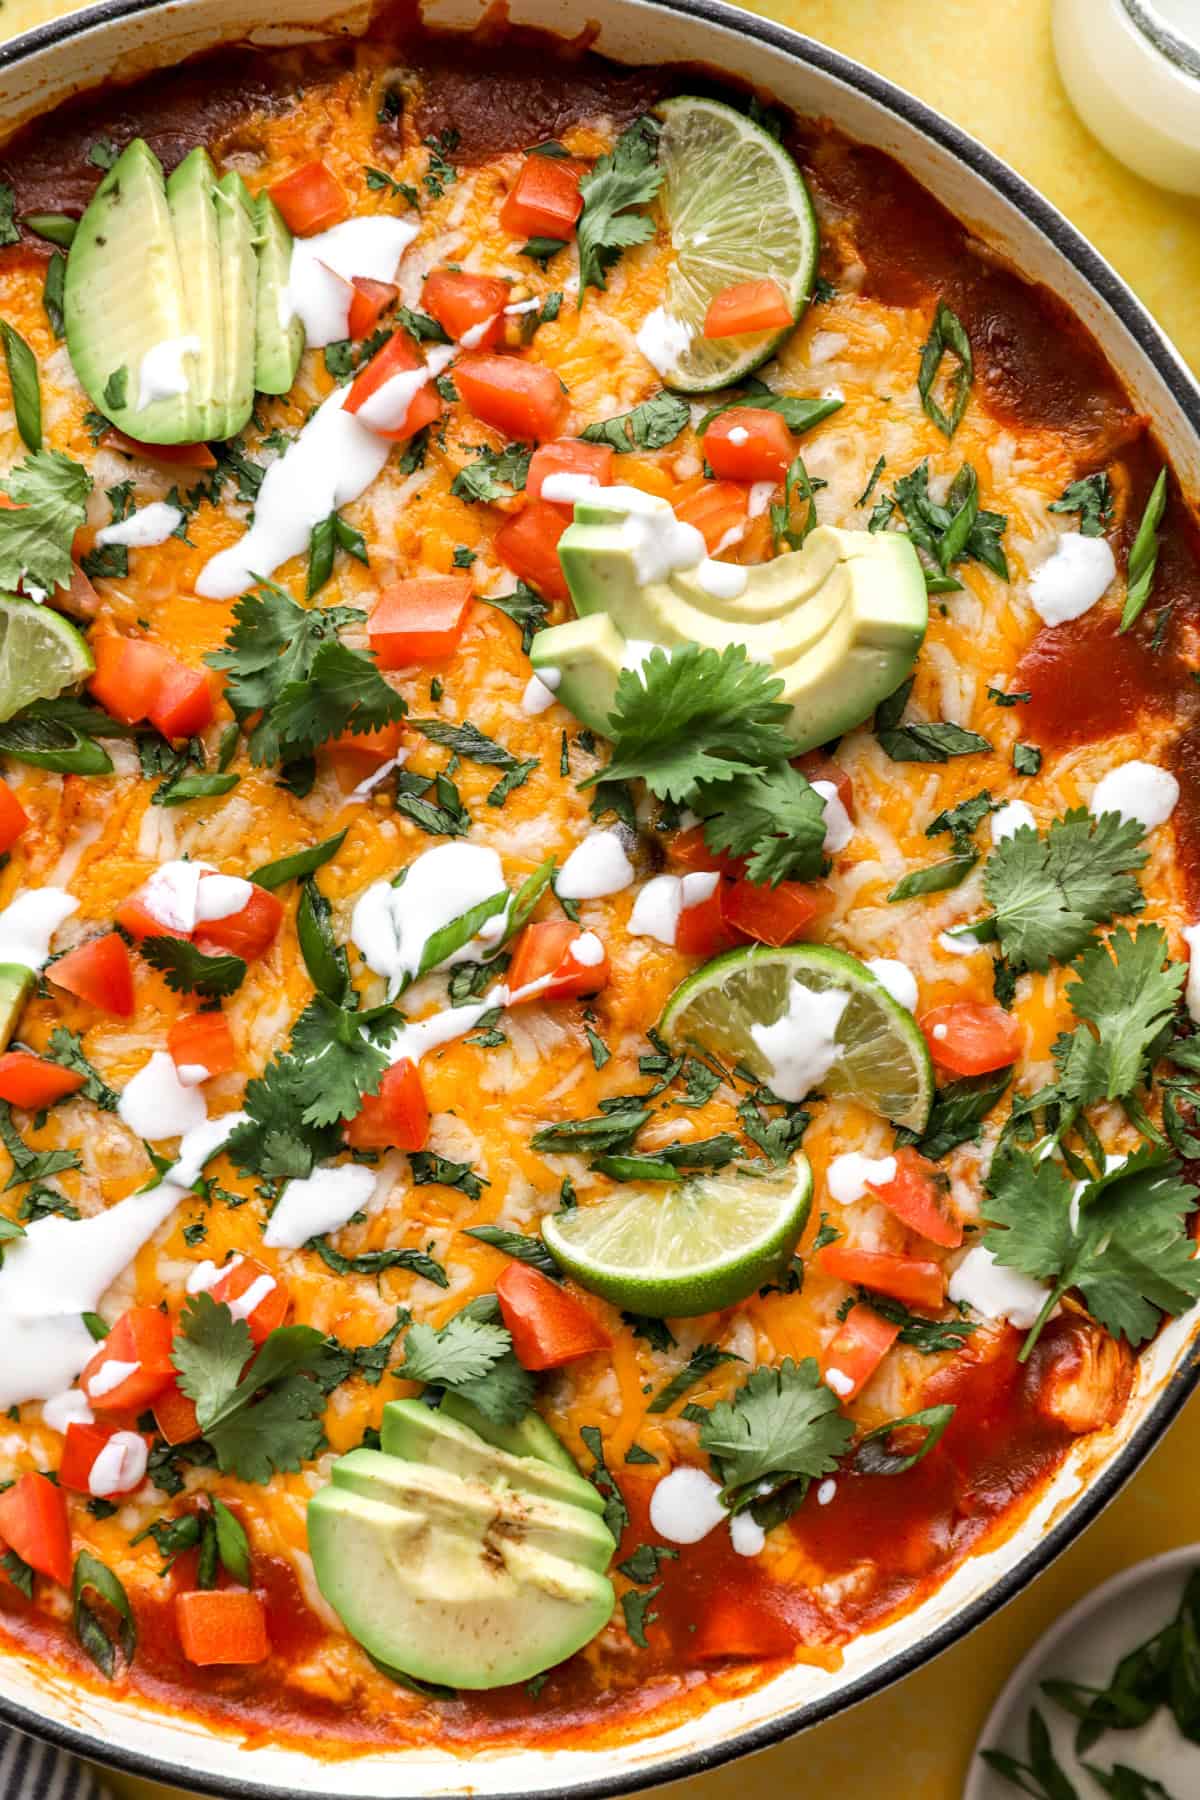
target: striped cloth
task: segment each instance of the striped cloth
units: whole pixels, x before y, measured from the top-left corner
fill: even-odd
[[[93,1772],[64,1752],[19,1733],[0,1730],[0,1800],[112,1800],[111,1792]]]

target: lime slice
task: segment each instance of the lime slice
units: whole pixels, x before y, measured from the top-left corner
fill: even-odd
[[[897,1002],[871,972],[853,956],[827,946],[800,944],[778,949],[753,947],[719,956],[679,985],[669,1001],[658,1028],[672,1045],[689,1044],[711,1053],[728,1065],[741,1065],[769,1085],[773,1067],[753,1038],[751,1027],[773,1025],[789,1011],[789,986],[795,981],[816,992],[838,989],[850,995],[834,1034],[842,1053],[818,1085],[823,1094],[849,1096],[899,1125],[920,1132],[927,1122],[934,1090],[933,1071],[925,1040],[911,1013]]]
[[[673,1184],[630,1184],[609,1199],[548,1217],[542,1224],[542,1236],[555,1260],[589,1290],[628,1310],[655,1317],[689,1317],[728,1307],[756,1290],[780,1270],[797,1243],[807,1221],[812,1195],[812,1175],[807,1159],[799,1153],[787,1168],[762,1171],[743,1166]]]
[[[21,709],[36,700],[53,698],[94,671],[94,660],[84,638],[76,628],[51,608],[14,596],[0,595],[0,722],[6,721]]]
[[[664,378],[669,386],[685,392],[707,392],[730,385],[767,360],[791,329],[708,340],[700,336],[709,304],[717,293],[733,284],[769,277],[779,284],[797,321],[811,294],[819,248],[818,228],[809,195],[799,170],[782,146],[744,115],[716,100],[686,96],[665,101],[655,110],[662,122],[658,159],[664,176],[659,199],[677,259],[669,276],[663,307],[668,316],[685,324],[694,335]]]

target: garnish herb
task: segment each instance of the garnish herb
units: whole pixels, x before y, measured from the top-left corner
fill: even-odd
[[[519,1261],[527,1264],[555,1279],[559,1278],[560,1270],[540,1237],[535,1237],[494,1226],[485,1226],[466,1229],[464,1234],[488,1245]]]
[[[853,1424],[841,1415],[837,1399],[822,1381],[814,1357],[797,1363],[788,1357],[778,1368],[755,1368],[730,1401],[721,1401],[710,1410],[699,1432],[699,1444],[710,1456],[723,1487],[722,1502],[733,1511],[748,1509],[761,1525],[778,1523],[801,1503],[811,1480],[832,1472],[854,1438]]]
[[[77,1091],[80,1096],[90,1101],[102,1110],[110,1112],[116,1111],[119,1099],[118,1093],[106,1083],[84,1054],[81,1036],[59,1025],[52,1031],[46,1055],[61,1066],[84,1077],[84,1086]]]
[[[1077,480],[1069,485],[1058,499],[1049,505],[1048,509],[1051,513],[1079,515],[1078,532],[1083,536],[1100,536],[1111,525],[1113,516],[1113,499],[1110,479],[1107,471],[1100,471]]]
[[[626,249],[648,240],[653,234],[653,224],[646,215],[628,210],[648,203],[658,193],[663,177],[657,162],[658,124],[645,114],[623,132],[610,153],[600,158],[579,184],[584,207],[576,228],[580,265],[579,308],[583,303],[588,286],[606,289],[606,273]]]
[[[495,1296],[487,1296],[463,1309],[438,1330],[426,1325],[413,1324],[404,1341],[405,1359],[395,1372],[401,1377],[451,1389],[479,1409],[494,1425],[514,1425],[530,1407],[534,1393],[534,1380],[515,1358],[510,1333],[493,1318],[479,1316],[496,1310]]]
[[[947,438],[952,437],[962,418],[968,402],[974,371],[972,349],[966,331],[957,315],[943,300],[939,299],[929,334],[921,352],[917,386],[927,416]],[[934,391],[943,360],[949,354],[958,363],[948,382],[949,412],[945,411],[935,396]]]
[[[666,1413],[695,1384],[722,1364],[744,1360],[734,1354],[723,1350],[711,1343],[704,1343],[692,1352],[686,1364],[654,1398],[646,1410],[654,1414]]]
[[[979,1141],[983,1121],[1003,1096],[1011,1082],[1013,1069],[1009,1066],[982,1076],[960,1078],[937,1089],[928,1122],[923,1135],[916,1142],[920,1153],[931,1160],[939,1160],[962,1143]]]
[[[940,721],[914,721],[900,725],[914,682],[911,677],[877,708],[875,718],[876,734],[882,747],[891,760],[899,762],[944,763],[952,757],[990,751],[992,747],[987,739],[952,722]]]
[[[778,542],[786,543],[790,550],[799,550],[818,523],[815,493],[825,483],[809,477],[801,456],[797,454],[786,472],[782,502],[771,504],[770,517],[773,538]],[[797,511],[802,503],[804,508],[802,515]]]
[[[271,890],[277,889],[293,879],[302,879],[313,874],[336,856],[346,836],[346,829],[314,846],[262,866],[251,873],[248,878],[261,887]]]
[[[0,510],[0,588],[14,591],[24,584],[27,591],[35,587],[47,593],[70,585],[74,574],[71,552],[74,535],[85,519],[87,498],[93,484],[90,475],[77,463],[59,451],[35,451],[0,480],[0,490],[15,503],[13,508]]]
[[[60,251],[54,251],[47,264],[43,288],[43,309],[55,337],[61,340],[65,336],[64,305],[66,258]]]
[[[109,1568],[89,1551],[81,1551],[76,1559],[72,1583],[73,1629],[80,1646],[106,1677],[112,1679],[116,1671],[118,1647],[126,1664],[133,1662],[137,1644],[137,1629],[132,1609],[122,1584]],[[93,1600],[99,1600],[117,1623],[116,1643],[111,1636],[107,1626],[94,1608]]]
[[[1158,528],[1164,515],[1167,495],[1167,472],[1164,467],[1157,478],[1151,491],[1128,558],[1126,598],[1119,627],[1119,633],[1127,632],[1141,615],[1152,593],[1159,550]]]
[[[1012,759],[1014,772],[1026,776],[1035,776],[1040,772],[1042,761],[1042,751],[1036,746],[1025,743],[1018,743],[1014,746]]]
[[[984,892],[994,911],[993,923],[1004,955],[1016,970],[1046,970],[1051,960],[1069,961],[1088,945],[1096,927],[1117,916],[1140,910],[1145,901],[1134,873],[1145,865],[1149,853],[1141,847],[1144,829],[1139,821],[1108,813],[1097,819],[1079,807],[1052,822],[1044,837],[1024,827],[995,847],[984,871]]]
[[[629,412],[589,425],[579,434],[584,441],[610,445],[618,454],[636,450],[658,450],[671,443],[689,423],[690,413],[687,403],[679,397],[664,391],[652,397]]]
[[[0,334],[12,393],[13,405],[18,432],[28,449],[36,452],[42,448],[42,414],[38,366],[33,352],[23,337],[5,320],[0,320]]]
[[[522,633],[522,649],[527,655],[534,636],[545,624],[549,611],[548,606],[534,590],[519,580],[512,594],[501,596],[477,596],[482,602],[503,613],[517,624]]]
[[[722,402],[705,414],[696,428],[701,437],[716,419],[728,411],[746,407],[780,413],[790,432],[799,435],[814,427],[842,407],[844,401],[830,397],[809,398],[776,393],[759,380],[751,376],[743,385],[744,391],[735,397]],[[875,480],[884,463],[882,456],[876,467]]]
[[[205,954],[187,940],[163,936],[144,938],[138,946],[144,959],[163,974],[170,989],[177,993],[196,993],[208,998],[222,998],[234,993],[244,980],[247,965],[242,958],[232,953]]]
[[[451,486],[452,494],[468,502],[490,503],[511,498],[525,487],[532,452],[529,446],[512,443],[499,452],[485,445],[476,446],[476,459],[459,470]]]
[[[15,192],[8,183],[0,182],[0,248],[19,243],[22,238],[15,220]]]
[[[309,551],[309,562],[306,581],[306,598],[312,599],[332,576],[336,551],[338,547],[365,565],[369,562],[363,534],[343,520],[338,512],[334,511],[312,529]]]
[[[914,1467],[936,1446],[957,1410],[952,1404],[943,1404],[922,1410],[898,1419],[891,1420],[865,1434],[854,1446],[846,1466],[853,1472],[862,1475],[898,1475]],[[913,1433],[923,1434],[915,1448],[910,1447]]]
[[[1027,1730],[1027,1763],[1005,1752],[993,1749],[980,1750],[981,1757],[993,1771],[1036,1800],[1079,1800],[1078,1792],[1062,1770],[1052,1750],[1048,1729],[1040,1712],[1032,1707],[1029,1716]]]

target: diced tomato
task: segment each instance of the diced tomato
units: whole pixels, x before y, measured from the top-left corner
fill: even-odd
[[[136,942],[147,936],[168,936],[180,939],[186,938],[188,934],[175,929],[161,922],[135,894],[121,902],[114,913],[115,922]]]
[[[565,599],[570,592],[558,556],[558,543],[567,527],[567,521],[558,507],[542,500],[532,500],[506,521],[494,538],[494,552],[510,570],[548,599]]]
[[[941,1067],[956,1075],[974,1076],[1014,1063],[1022,1046],[1021,1029],[1017,1021],[999,1006],[990,1003],[958,1001],[935,1008],[923,1015],[919,1021],[933,1059]]]
[[[42,1473],[26,1472],[9,1488],[0,1494],[0,1538],[29,1566],[64,1586],[70,1586],[72,1572],[70,1531],[65,1493]]]
[[[723,886],[723,911],[726,924],[736,932],[757,942],[775,947],[791,944],[811,934],[813,924],[829,906],[829,896],[823,888],[786,880],[773,888],[753,883],[747,879],[740,879]]]
[[[194,1402],[183,1393],[176,1378],[153,1402],[152,1411],[158,1431],[168,1444],[172,1446],[192,1441],[201,1434]]]
[[[528,924],[518,936],[507,976],[508,992],[519,1001],[523,990],[535,983],[545,982],[528,999],[541,1001],[558,1000],[596,992],[606,984],[609,974],[607,954],[603,953],[599,961],[588,962],[573,953],[583,937],[593,937],[571,921],[555,919]]]
[[[156,1307],[136,1306],[124,1312],[85,1367],[78,1383],[95,1410],[110,1413],[138,1412],[156,1398],[176,1377],[170,1358],[174,1330],[168,1317]],[[127,1374],[119,1372],[122,1365],[133,1365]],[[113,1375],[120,1377],[110,1386]]]
[[[962,1224],[949,1212],[945,1198],[946,1182],[934,1164],[908,1146],[895,1151],[896,1173],[890,1181],[883,1183],[867,1183],[869,1190],[897,1217],[912,1229],[932,1242],[953,1249],[963,1242]]]
[[[264,955],[276,939],[283,916],[283,905],[274,893],[255,885],[250,899],[240,911],[223,918],[203,921],[196,928],[195,942],[206,954],[217,950],[230,952],[250,962]]]
[[[227,1018],[221,1010],[182,1015],[167,1031],[167,1048],[178,1069],[204,1067],[209,1078],[230,1072],[237,1066],[237,1051]]]
[[[383,589],[370,615],[368,626],[369,645],[382,669],[396,669],[450,657],[457,649],[473,600],[473,585],[470,576],[429,576],[398,581]]]
[[[309,235],[327,229],[347,218],[350,209],[346,194],[326,165],[319,160],[310,162],[273,184],[268,191],[290,231],[297,236]]]
[[[7,783],[0,779],[0,854],[7,853],[27,828],[30,822],[29,817],[17,797]]]
[[[440,324],[451,339],[473,349],[489,349],[501,339],[504,327],[503,310],[510,297],[509,285],[498,278],[473,274],[463,271],[433,270],[426,278],[422,293],[423,309]]]
[[[387,763],[394,760],[400,747],[402,732],[402,723],[398,719],[374,731],[356,734],[347,731],[332,739],[325,746],[342,791],[349,792]]]
[[[411,373],[423,367],[423,361],[409,337],[403,331],[396,331],[356,376],[344,405],[344,412],[355,414],[395,376]],[[403,415],[398,419],[375,421],[372,417],[361,421],[377,435],[390,441],[401,441],[410,437],[440,416],[442,403],[432,380],[425,380],[412,396]]]
[[[346,1123],[346,1142],[351,1148],[362,1150],[396,1148],[410,1153],[424,1149],[429,1135],[429,1110],[419,1072],[412,1060],[402,1059],[385,1072],[376,1095],[365,1096],[360,1111]]]
[[[77,562],[73,562],[70,583],[51,594],[47,603],[77,620],[92,621],[100,609],[100,596],[90,580]]]
[[[112,717],[125,724],[134,724],[145,720],[167,675],[180,666],[167,651],[145,639],[105,636],[93,640],[91,645],[97,668],[87,683],[94,697]]]
[[[584,203],[580,191],[581,168],[569,160],[530,154],[526,159],[500,211],[500,224],[513,237],[545,237],[566,240],[572,236]]]
[[[61,1487],[86,1495],[91,1492],[90,1484],[93,1467],[114,1436],[126,1429],[121,1426],[73,1422],[68,1425],[58,1476]],[[105,1483],[103,1497],[134,1492],[145,1478],[144,1473],[119,1485]]]
[[[689,903],[687,895],[688,878],[684,877],[684,901],[676,927],[675,948],[683,954],[708,958],[733,945],[734,937],[725,921],[723,910],[722,882],[718,878],[710,894]]]
[[[817,1253],[823,1271],[832,1277],[886,1294],[907,1304],[936,1312],[943,1304],[945,1296],[945,1277],[940,1265],[931,1260],[883,1252],[857,1250],[833,1243]]]
[[[503,1270],[495,1285],[505,1326],[511,1334],[516,1355],[524,1367],[532,1371],[548,1370],[610,1346],[611,1340],[585,1305],[576,1297],[540,1271],[514,1260]]]
[[[185,1659],[198,1666],[258,1664],[270,1655],[264,1603],[256,1592],[238,1588],[225,1588],[178,1593],[175,1598],[176,1624]]]
[[[748,482],[779,479],[784,475],[795,453],[795,442],[781,415],[768,409],[736,407],[726,410],[709,426],[702,439],[704,455],[717,478]]]
[[[736,541],[744,529],[748,515],[748,491],[744,486],[724,481],[711,481],[704,484],[675,507],[678,518],[701,532],[710,555]]]
[[[101,437],[100,442],[104,447],[161,463],[205,470],[217,468],[217,460],[206,443],[200,442],[185,444],[161,444],[145,443],[131,437],[111,426]]]
[[[122,938],[114,931],[93,939],[66,954],[50,965],[46,972],[48,980],[101,1010],[128,1018],[134,1011],[132,970],[127,948]]]
[[[209,1290],[213,1301],[229,1306],[235,1318],[244,1317],[255,1345],[261,1345],[273,1330],[283,1324],[290,1308],[290,1293],[285,1283],[252,1258],[245,1257],[225,1271]],[[236,1304],[245,1301],[248,1295],[254,1302],[248,1313]]]
[[[543,483],[549,475],[563,474],[590,477],[600,486],[612,485],[615,452],[610,445],[593,444],[577,439],[561,439],[540,446],[532,455],[527,474],[525,492],[530,501],[542,498]],[[573,502],[553,501],[552,505],[561,509],[568,520],[573,516]]]
[[[860,1302],[853,1307],[842,1322],[839,1331],[824,1351],[821,1361],[822,1377],[843,1402],[855,1398],[874,1373],[898,1337],[900,1327],[887,1321],[868,1304]]]
[[[510,438],[542,442],[554,438],[561,430],[568,407],[567,396],[557,375],[547,366],[526,361],[515,355],[475,354],[459,359],[454,368],[454,382],[469,410],[479,419]]]
[[[177,662],[165,671],[157,692],[146,713],[147,720],[165,737],[178,739],[195,736],[204,730],[214,717],[212,679],[207,671],[190,667]]]
[[[764,1660],[791,1655],[797,1639],[783,1619],[769,1612],[752,1596],[712,1590],[706,1597],[702,1617],[690,1646],[691,1656],[700,1661],[735,1660]]]
[[[787,329],[793,322],[793,314],[780,286],[770,277],[733,284],[719,291],[710,302],[703,325],[703,336],[708,339]]]
[[[838,763],[818,750],[805,753],[794,760],[794,764],[807,778],[810,783],[824,782],[832,784],[837,789],[837,797],[849,817],[854,817],[854,797],[853,786],[850,776]]]
[[[0,1099],[30,1111],[38,1111],[77,1091],[84,1083],[84,1075],[25,1051],[11,1051],[0,1055]]]
[[[368,336],[378,323],[381,316],[398,298],[399,288],[394,284],[357,276],[352,278],[353,295],[348,316],[349,336],[356,341]]]
[[[703,825],[696,825],[674,833],[668,841],[666,848],[667,857],[673,868],[687,872],[718,871],[735,879],[745,876],[745,860],[711,850],[706,842]]]

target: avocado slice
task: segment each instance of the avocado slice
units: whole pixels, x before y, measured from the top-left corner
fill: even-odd
[[[390,1402],[384,1407],[381,1437],[384,1454],[421,1462],[430,1467],[446,1468],[494,1486],[505,1486],[602,1515],[604,1503],[596,1489],[573,1467],[509,1452],[446,1415],[444,1404],[436,1413],[417,1399]]]
[[[254,206],[240,175],[231,171],[215,187],[221,265],[224,332],[224,356],[213,398],[217,424],[213,435],[224,440],[238,434],[250,420],[254,397],[257,266],[254,247]]]
[[[0,1050],[6,1048],[11,1039],[23,1008],[34,984],[34,973],[26,966],[13,963],[0,963]]]
[[[191,365],[192,427],[190,434],[196,441],[222,437],[225,411],[215,398],[224,381],[225,343],[223,275],[216,194],[217,176],[207,151],[199,147],[188,154],[167,179],[166,190],[170,218],[180,256],[180,267],[190,332],[201,341]]]
[[[609,1621],[615,1600],[605,1569],[616,1546],[596,1513],[506,1485],[515,1457],[489,1466],[489,1445],[448,1421],[453,1431],[430,1440],[450,1462],[461,1451],[461,1468],[434,1467],[382,1452],[355,1450],[334,1464],[331,1482],[308,1503],[309,1546],[319,1587],[355,1639],[377,1660],[421,1679],[460,1688],[491,1688],[527,1679],[576,1652]]]
[[[792,707],[789,729],[800,752],[857,726],[903,680],[913,665],[926,630],[928,609],[924,578],[913,546],[906,536],[818,527],[799,550],[735,573],[745,580],[740,593],[715,592],[699,567],[663,571],[657,547],[675,527],[668,502],[639,493],[636,506],[624,504],[622,490],[615,487],[576,502],[574,520],[559,542],[560,559],[579,618],[537,634],[530,649],[534,670],[560,670],[557,697],[592,729],[606,731],[621,668],[636,665],[648,646],[695,642],[721,651],[731,642],[744,644],[751,659],[768,664],[784,683],[780,697]]]
[[[102,179],[80,221],[68,254],[63,303],[66,342],[74,370],[94,405],[120,429],[142,441],[158,443],[186,442],[195,438],[191,392],[163,394],[139,407],[144,357],[150,352],[187,374],[190,356],[180,345],[193,334],[161,165],[144,140],[134,139]]]
[[[255,200],[255,243],[257,260],[255,388],[263,394],[286,394],[295,381],[304,346],[304,327],[291,311],[288,295],[293,238],[270,194],[264,191]]]
[[[449,1389],[444,1395],[439,1409],[440,1413],[473,1431],[488,1443],[517,1457],[536,1458],[565,1470],[576,1471],[577,1466],[571,1454],[535,1410],[530,1408],[517,1424],[510,1426],[496,1425],[469,1401]]]

